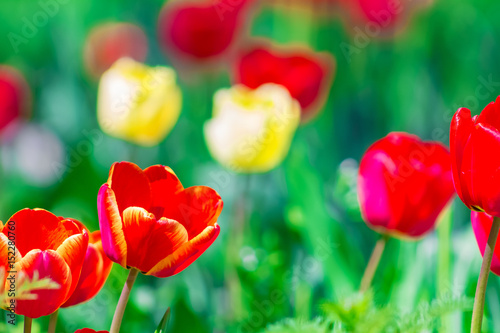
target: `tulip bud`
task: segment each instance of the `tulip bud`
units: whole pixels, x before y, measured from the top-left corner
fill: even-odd
[[[486,106],[479,116],[471,117],[471,111],[465,108],[460,108],[455,114],[451,122],[450,141],[454,185],[459,196],[469,209],[487,213],[493,216],[500,217],[500,153],[500,98]]]
[[[254,90],[241,85],[218,91],[214,97],[213,118],[205,123],[205,138],[211,154],[220,164],[232,170],[245,173],[266,172],[278,166],[287,155],[294,135],[300,120],[300,104],[292,98],[285,87],[274,84],[265,84]]]
[[[424,142],[417,137],[406,133],[391,133],[384,138],[374,143],[364,155],[360,163],[358,183],[358,193],[361,211],[365,221],[370,227],[381,233],[414,238],[422,236],[433,229],[440,213],[450,200],[454,192],[453,187],[449,153],[443,145],[437,142]]]
[[[28,114],[30,101],[30,92],[29,87],[21,73],[9,66],[2,65],[0,68],[0,133],[8,126],[24,115]]]
[[[112,136],[143,146],[153,146],[162,141],[175,125],[180,114],[182,98],[181,91],[176,82],[176,74],[173,69],[166,67],[150,67],[127,58],[121,58],[113,66],[102,75],[99,86],[97,111],[99,124],[104,132]]]
[[[141,28],[131,23],[104,23],[93,28],[90,32],[85,43],[84,56],[84,62],[86,70],[93,76],[97,78],[105,71],[111,67],[118,59],[125,57],[131,58],[139,62],[143,62],[147,56],[148,45],[146,36]]]

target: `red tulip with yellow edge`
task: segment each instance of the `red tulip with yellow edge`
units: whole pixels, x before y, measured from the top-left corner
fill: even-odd
[[[15,313],[30,318],[36,318],[50,314],[54,312],[71,297],[77,286],[88,245],[88,233],[76,220],[59,218],[53,214],[43,209],[23,209],[14,214],[5,225],[0,225],[0,267],[4,268],[7,272],[12,270],[17,272],[16,279],[16,289],[21,290],[24,281],[37,277],[41,279],[48,278],[60,286],[56,289],[42,289],[33,291],[34,299],[18,299],[15,303]],[[10,286],[10,281],[4,281],[7,291]],[[14,250],[12,255],[12,246],[15,246]]]
[[[179,273],[192,263],[215,241],[220,231],[217,221],[223,207],[223,203],[218,193],[209,187],[199,186],[184,188],[171,168],[160,165],[154,165],[143,170],[132,162],[114,163],[110,171],[108,181],[101,188],[98,195],[98,210],[103,249],[109,258],[125,268],[131,269],[116,309],[110,332],[115,333],[119,332],[122,319],[132,286],[139,272],[158,277],[167,277]]]

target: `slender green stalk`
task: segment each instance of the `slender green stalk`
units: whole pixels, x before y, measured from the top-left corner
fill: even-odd
[[[32,318],[31,318],[24,316],[24,333],[31,333],[32,323]]]
[[[471,326],[471,333],[480,333],[481,331],[484,308],[486,288],[491,267],[494,250],[500,227],[500,217],[494,217],[487,243],[484,252],[482,265],[476,289]]]
[[[110,330],[110,333],[119,333],[126,306],[130,295],[131,290],[139,272],[136,268],[131,268],[129,274],[125,283],[119,300],[114,314]]]
[[[55,333],[57,324],[57,321],[59,309],[52,314],[50,315],[49,320],[48,333]]]
[[[367,265],[361,281],[360,288],[360,292],[365,292],[370,288],[374,275],[378,267],[388,239],[389,238],[387,235],[383,235],[377,242],[372,253]]]

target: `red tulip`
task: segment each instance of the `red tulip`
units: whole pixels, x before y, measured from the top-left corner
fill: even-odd
[[[485,213],[473,211],[471,213],[471,218],[472,226],[481,254],[483,256],[492,225],[493,220],[492,216]],[[491,271],[497,275],[500,275],[500,242],[497,242],[494,250],[493,257],[491,265]]]
[[[322,108],[329,90],[333,74],[334,60],[330,55],[315,53],[311,50],[307,49],[295,49],[291,48],[280,50],[267,47],[256,47],[242,55],[237,64],[235,81],[241,83],[253,89],[257,88],[261,85],[267,83],[274,83],[279,84],[287,88],[292,96],[300,103],[302,110],[302,119],[306,120],[311,118]]]
[[[493,216],[500,216],[500,153],[500,98],[486,106],[479,116],[472,118],[470,110],[462,107],[456,112],[451,123],[450,140],[453,176],[456,191],[461,199],[469,209],[485,212]]]
[[[18,272],[17,282],[21,285],[25,277],[32,279],[34,275],[38,274],[39,279],[48,278],[59,285],[58,289],[43,289],[32,291],[37,299],[16,299],[15,312],[19,315],[24,315],[31,318],[36,318],[50,314],[57,310],[72,294],[77,286],[85,256],[88,242],[88,235],[85,229],[80,228],[80,224],[71,219],[62,219],[45,210],[35,209],[24,209],[14,214],[6,225],[0,225],[0,265],[8,271],[12,267],[8,263],[8,251],[9,241],[15,242],[15,259],[14,270]]]
[[[29,108],[30,100],[30,91],[27,83],[21,73],[20,73],[15,69],[9,66],[0,66],[0,132],[10,124],[27,113]]]
[[[110,333],[107,331],[96,331],[92,329],[86,328],[82,328],[84,329],[80,329],[74,332],[75,333]]]
[[[106,23],[94,27],[89,34],[85,43],[84,56],[85,67],[89,73],[95,77],[98,77],[119,59],[125,57],[131,58],[139,62],[143,62],[146,57],[148,49],[148,42],[146,36],[141,28],[131,23]]]
[[[84,263],[83,264],[81,275],[76,288],[74,292],[71,296],[61,307],[67,307],[79,304],[87,301],[94,297],[101,290],[109,275],[112,267],[112,262],[105,254],[102,245],[100,231],[96,231],[89,234],[89,242]],[[86,228],[82,224],[82,228]]]
[[[344,7],[349,13],[355,27],[351,31],[361,39],[384,37],[394,37],[394,34],[401,31],[408,23],[413,13],[417,7],[421,7],[425,2],[417,2],[409,0],[398,1],[388,0],[341,0]]]
[[[216,222],[223,206],[221,198],[212,188],[197,186],[184,189],[174,172],[168,167],[156,165],[143,170],[133,163],[122,162],[113,164],[110,171],[108,182],[101,187],[98,197],[98,209],[103,248],[108,257],[125,268],[133,267],[148,275],[159,277],[166,277],[179,273],[193,262],[212,244],[219,234],[219,227]]]
[[[181,58],[187,57],[194,61],[207,60],[221,55],[227,51],[238,35],[243,24],[244,12],[242,11],[251,0],[239,0],[235,1],[223,0],[208,1],[187,2],[179,1],[172,3],[168,3],[160,15],[158,24],[160,43],[164,45],[169,52],[173,52]]]
[[[439,214],[450,200],[454,192],[451,171],[450,158],[447,150],[442,144],[435,142],[424,142],[416,136],[404,133],[391,133],[384,138],[374,143],[367,151],[361,160],[359,172],[358,187],[360,206],[363,217],[371,228],[382,233],[412,237],[419,237],[430,231],[434,226]]]

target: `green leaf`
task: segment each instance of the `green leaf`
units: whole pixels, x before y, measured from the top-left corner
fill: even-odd
[[[156,330],[155,329],[155,333],[165,333],[170,319],[171,311],[170,306],[166,311]]]

